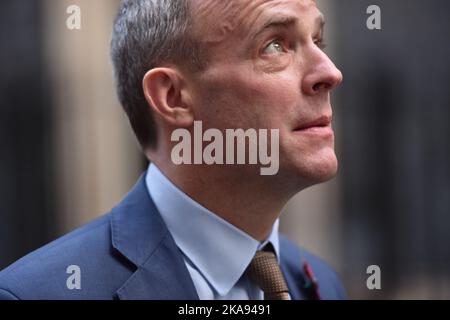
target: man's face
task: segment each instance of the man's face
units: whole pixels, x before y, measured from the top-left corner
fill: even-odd
[[[334,150],[334,135],[330,123],[332,115],[329,92],[343,80],[340,72],[321,49],[323,18],[313,0],[231,0],[227,1],[207,0],[197,0],[195,16],[198,35],[208,51],[209,61],[206,69],[195,75],[192,83],[194,91],[195,119],[203,121],[205,128],[280,129],[280,175],[287,176],[298,180],[305,186],[325,181],[333,177],[337,170],[337,161]]]

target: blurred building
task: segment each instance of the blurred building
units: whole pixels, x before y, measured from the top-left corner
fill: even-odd
[[[65,1],[49,0],[33,1],[1,1],[0,20],[1,45],[0,110],[1,149],[0,166],[0,268],[39,246],[108,211],[121,199],[132,186],[144,167],[145,162],[139,151],[139,147],[129,127],[127,118],[121,109],[116,97],[109,58],[109,45],[112,20],[119,1],[102,0]],[[67,9],[72,3],[81,7],[81,30],[70,30],[66,27]]]

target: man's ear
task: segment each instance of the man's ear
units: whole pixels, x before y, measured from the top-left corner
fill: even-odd
[[[143,80],[143,88],[146,99],[153,111],[160,115],[163,120],[173,126],[186,128],[192,126],[194,121],[194,115],[193,110],[187,95],[186,87],[184,86],[181,74],[176,70],[169,68],[156,68],[147,72]]]

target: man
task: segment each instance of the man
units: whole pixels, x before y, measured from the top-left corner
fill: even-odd
[[[330,91],[342,81],[342,75],[322,50],[323,18],[313,0],[185,0],[124,0],[114,24],[112,52],[119,97],[146,155],[152,164],[126,198],[108,214],[21,259],[0,274],[0,297],[6,299],[336,299],[345,298],[344,290],[335,273],[322,261],[278,234],[278,220],[281,210],[290,198],[303,189],[328,180],[335,175],[337,168],[331,119]],[[204,128],[224,132],[229,128],[278,130],[279,140],[269,140],[267,148],[279,143],[278,171],[270,175],[261,175],[259,167],[252,164],[228,164],[218,161],[213,164],[175,164],[173,160],[174,149],[177,144],[172,134],[181,128],[192,134],[198,120]],[[234,154],[234,148],[224,152]]]

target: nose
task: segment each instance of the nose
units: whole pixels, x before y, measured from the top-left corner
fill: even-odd
[[[343,80],[343,76],[341,72],[324,52],[316,46],[312,51],[312,53],[306,57],[307,62],[304,64],[308,66],[302,82],[302,89],[305,94],[310,95],[316,95],[322,93],[328,93],[339,85]]]

